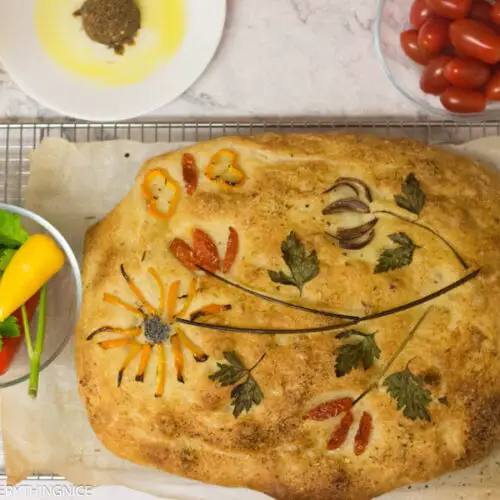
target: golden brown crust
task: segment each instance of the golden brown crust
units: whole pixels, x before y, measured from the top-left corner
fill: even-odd
[[[424,481],[483,457],[500,434],[499,310],[500,186],[499,175],[465,158],[409,140],[390,140],[350,134],[312,135],[267,135],[249,138],[223,138],[188,148],[201,171],[214,153],[224,147],[239,152],[239,164],[249,178],[243,187],[227,191],[201,177],[198,191],[191,198],[184,193],[172,219],[162,222],[148,215],[140,193],[143,174],[151,168],[164,167],[182,186],[181,151],[148,160],[138,175],[136,185],[115,210],[88,232],[85,249],[83,306],[76,334],[76,356],[80,388],[92,427],[107,448],[126,459],[188,477],[222,485],[251,487],[278,498],[297,500],[364,500],[410,482]],[[185,385],[176,382],[171,350],[167,344],[167,383],[164,398],[155,398],[155,365],[153,358],[143,383],[134,382],[136,364],[129,366],[120,389],[115,381],[127,349],[104,350],[85,338],[102,325],[130,327],[140,322],[133,314],[103,302],[103,293],[113,293],[133,304],[134,300],[119,271],[123,263],[153,304],[158,300],[156,289],[146,270],[153,265],[167,283],[179,278],[185,291],[192,276],[167,250],[175,236],[191,242],[191,229],[198,227],[212,235],[223,255],[229,225],[239,232],[241,248],[228,278],[268,294],[311,307],[362,315],[413,300],[444,286],[466,273],[444,244],[430,233],[393,218],[381,216],[374,241],[363,251],[343,251],[325,237],[324,230],[338,226],[345,216],[323,216],[321,212],[329,198],[321,193],[340,176],[358,176],[370,185],[375,195],[371,210],[396,209],[392,195],[400,192],[402,180],[412,172],[418,177],[428,197],[420,221],[435,228],[457,247],[471,268],[482,268],[479,277],[435,302],[432,312],[389,372],[402,370],[411,359],[413,372],[428,376],[431,422],[406,419],[382,386],[372,392],[354,409],[355,424],[345,445],[336,451],[326,451],[326,443],[339,419],[320,422],[302,419],[305,412],[316,404],[338,396],[357,396],[374,380],[423,311],[422,307],[365,324],[364,331],[376,332],[382,355],[372,368],[337,378],[334,371],[335,351],[340,341],[332,334],[282,336],[239,334],[186,327],[188,333],[211,357],[206,363],[196,363],[186,350]],[[299,328],[329,324],[331,319],[305,313],[250,297],[204,275],[198,281],[196,298],[191,310],[211,300],[232,304],[232,310],[219,315],[212,321],[237,326]],[[263,402],[235,420],[229,402],[230,388],[218,388],[208,377],[222,359],[222,352],[235,349],[249,367],[265,352],[267,357],[253,372],[265,396]],[[293,229],[308,249],[316,249],[320,262],[320,275],[306,285],[301,299],[293,286],[278,286],[270,281],[267,271],[284,269],[279,245]],[[372,273],[379,252],[390,244],[386,235],[403,230],[420,246],[410,266],[387,273]],[[374,432],[364,455],[354,456],[352,443],[362,411],[370,411],[374,420]]]

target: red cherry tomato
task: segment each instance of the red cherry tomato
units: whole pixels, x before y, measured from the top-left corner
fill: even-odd
[[[418,43],[421,48],[433,53],[441,52],[449,43],[449,30],[450,22],[448,19],[433,17],[425,22],[420,29],[418,35]]]
[[[478,91],[459,88],[454,86],[449,86],[443,93],[440,98],[442,105],[449,111],[457,113],[471,113],[484,111],[486,104],[486,99],[485,95]]]
[[[470,18],[477,21],[487,23],[491,20],[490,15],[492,8],[491,4],[485,0],[474,0],[469,15]]]
[[[444,69],[444,76],[453,85],[463,88],[472,89],[477,88],[485,84],[489,79],[491,75],[491,69],[487,64],[469,57],[455,57],[448,63]]]
[[[425,93],[436,95],[440,95],[447,89],[450,84],[444,75],[444,69],[452,59],[450,56],[438,56],[430,61],[424,69],[421,75],[420,84],[421,90]]]
[[[500,69],[497,69],[489,81],[486,87],[486,91],[485,91],[487,99],[494,101],[500,101]]]
[[[495,24],[500,25],[500,2],[496,1],[493,5],[490,12],[490,18]]]
[[[500,36],[487,26],[471,19],[465,19],[452,22],[449,31],[452,44],[463,54],[486,62],[492,64],[496,64],[500,59]]]
[[[433,12],[441,16],[452,19],[463,19],[468,15],[471,8],[472,0],[426,0],[427,4]]]
[[[415,0],[411,8],[410,13],[410,21],[413,26],[418,29],[424,24],[424,22],[432,16],[432,13],[425,0]]]
[[[413,29],[405,31],[400,34],[400,41],[402,49],[407,56],[415,62],[421,65],[425,65],[432,59],[433,55],[427,51],[421,48],[418,44],[418,31]]]
[[[11,338],[3,338],[3,344],[0,350],[0,375],[3,375],[7,371],[21,344],[24,338],[24,331],[21,311],[19,309],[12,314],[16,317],[20,330],[20,336]],[[33,316],[39,301],[39,292],[26,302],[26,310],[29,321]]]

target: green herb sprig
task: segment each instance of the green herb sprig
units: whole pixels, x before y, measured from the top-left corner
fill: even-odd
[[[218,371],[210,375],[209,379],[217,383],[222,387],[234,386],[231,392],[231,404],[233,407],[233,414],[235,418],[239,417],[243,411],[249,412],[253,405],[258,405],[263,401],[264,396],[258,384],[252,375],[252,371],[260,364],[266,355],[265,352],[261,357],[250,369],[247,369],[235,351],[227,351],[222,354],[228,363],[217,363]]]
[[[308,256],[305,247],[298,239],[294,231],[292,231],[281,245],[282,257],[290,271],[290,274],[280,271],[275,271],[269,270],[268,273],[271,280],[276,283],[295,286],[299,290],[299,294],[302,295],[303,288],[305,284],[315,278],[319,273],[319,260],[316,251],[312,250]]]
[[[379,256],[374,272],[379,273],[385,272],[407,266],[412,263],[415,249],[419,248],[407,234],[403,232],[388,235],[389,239],[398,245],[397,247],[393,248],[384,249]]]
[[[365,371],[372,367],[376,359],[380,358],[381,352],[375,340],[375,333],[371,334],[367,334],[356,330],[347,330],[336,335],[336,339],[343,339],[347,341],[337,349],[337,355],[335,367],[336,376],[340,378],[346,375],[354,369],[362,367]],[[352,342],[353,339],[358,341]]]

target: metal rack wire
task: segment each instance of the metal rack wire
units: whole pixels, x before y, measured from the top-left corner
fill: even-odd
[[[24,202],[24,191],[27,185],[29,174],[29,154],[46,137],[61,137],[73,142],[82,142],[116,140],[132,140],[142,142],[195,142],[227,135],[253,135],[267,132],[282,133],[310,133],[344,131],[374,134],[392,138],[403,137],[422,141],[432,144],[458,144],[478,138],[489,136],[500,135],[500,122],[465,123],[445,122],[374,120],[323,120],[315,121],[293,120],[276,121],[206,122],[118,123],[57,123],[53,122],[0,124],[0,199],[5,202],[20,205]],[[34,489],[39,482],[57,484],[64,484],[64,478],[49,474],[38,474],[21,483],[25,489]],[[5,488],[7,477],[0,472],[0,496],[9,496],[2,493],[2,488]],[[3,459],[0,449],[0,467]],[[29,491],[23,490],[27,496]]]
[[[449,122],[402,121],[376,120],[378,121],[326,120],[316,121],[285,120],[269,122],[261,121],[221,122],[173,122],[151,123],[38,123],[0,124],[0,200],[18,205],[23,203],[23,194],[29,177],[29,154],[46,136],[61,137],[74,142],[84,142],[123,139],[144,142],[162,142],[199,141],[225,135],[252,135],[267,132],[283,133],[344,131],[370,133],[391,137],[405,137],[423,141],[431,144],[448,143],[461,143],[476,138],[493,135],[500,135],[500,122],[487,122],[470,124]]]

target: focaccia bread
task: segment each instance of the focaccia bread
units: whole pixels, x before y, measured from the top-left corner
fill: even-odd
[[[83,273],[84,299],[76,335],[76,357],[80,390],[93,429],[107,448],[127,460],[210,483],[253,488],[281,500],[365,500],[410,482],[423,481],[484,458],[500,434],[500,373],[499,342],[500,182],[498,174],[468,159],[415,142],[355,135],[329,134],[221,138],[149,160],[139,172],[134,187],[122,202],[87,233]]]

